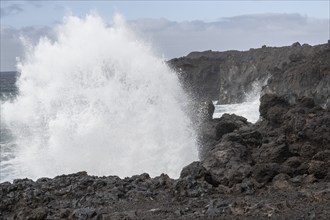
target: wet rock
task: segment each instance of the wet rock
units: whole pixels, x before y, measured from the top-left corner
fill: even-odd
[[[236,114],[223,114],[221,118],[219,119],[217,124],[216,127],[216,136],[217,140],[218,140],[223,137],[224,134],[230,133],[237,129],[242,127],[248,125],[247,119],[243,117],[235,115]]]

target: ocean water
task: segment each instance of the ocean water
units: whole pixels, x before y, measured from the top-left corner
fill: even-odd
[[[213,102],[215,106],[215,110],[213,116],[213,118],[219,118],[225,113],[234,114],[245,117],[248,121],[254,123],[258,121],[260,114],[259,115],[260,95],[262,86],[266,84],[266,83],[268,79],[267,77],[266,79],[258,81],[253,82],[250,90],[245,92],[245,98],[244,102],[240,103],[230,104],[226,104],[218,105],[216,100]]]
[[[220,105],[215,105],[215,111],[213,115],[213,118],[219,118],[225,113],[234,114],[245,117],[250,122],[254,123],[258,121],[259,117],[259,107],[260,103],[259,99],[256,100],[243,102],[243,103],[232,104]]]

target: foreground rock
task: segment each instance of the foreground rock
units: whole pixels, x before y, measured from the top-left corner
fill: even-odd
[[[0,183],[0,219],[267,219],[329,219],[330,212],[330,111],[315,105],[313,100],[308,98],[297,99],[296,104],[292,105],[285,98],[272,95],[265,95],[261,99],[260,111],[262,120],[255,124],[248,123],[245,118],[233,115],[227,115],[215,120],[205,117],[200,132],[202,158],[200,162],[194,162],[183,168],[179,179],[174,180],[163,174],[151,179],[147,173],[123,179],[114,176],[102,177],[89,176],[84,172],[56,177],[52,179],[44,178],[34,181],[27,179],[16,180],[12,183]],[[206,112],[211,115],[212,107],[207,104]]]

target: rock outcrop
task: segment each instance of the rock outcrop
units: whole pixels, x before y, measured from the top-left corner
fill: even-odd
[[[302,52],[293,54],[289,57],[290,62],[280,68],[274,68],[271,72],[272,77],[269,80],[267,84],[263,89],[264,94],[268,93],[280,95],[293,102],[298,98],[303,96],[313,98],[316,103],[325,106],[330,106],[330,42],[327,44],[314,47],[314,51],[310,55],[306,55]]]
[[[90,176],[85,172],[59,176],[52,179],[42,178],[35,181],[28,179],[21,179],[0,184],[0,219],[263,219],[267,218],[278,219],[328,219],[330,212],[330,109],[325,109],[315,104],[313,99],[305,97],[297,99],[295,104],[290,103],[283,97],[267,94],[262,97],[260,106],[261,120],[255,124],[251,124],[243,117],[228,114],[219,119],[204,118],[200,133],[202,146],[200,150],[202,154],[201,161],[194,162],[183,168],[179,179],[171,179],[165,174],[152,178],[147,173],[123,179],[115,176],[101,177]],[[206,113],[212,114],[210,103],[206,103]]]
[[[184,57],[172,59],[168,62],[178,73],[187,91],[197,99],[216,100],[221,104],[238,103],[245,100],[246,94],[253,91],[255,86],[260,86],[267,85],[263,90],[263,94],[270,93],[281,95],[287,95],[293,100],[301,96],[305,96],[314,98],[317,104],[329,105],[330,95],[330,56],[329,43],[327,44],[312,46],[305,44],[294,43],[293,45],[284,47],[268,47],[264,46],[258,49],[252,49],[243,52],[237,51],[215,52],[211,51],[199,52],[193,52]]]
[[[257,186],[268,184],[279,174],[284,175],[290,179],[300,179],[307,182],[306,178],[317,180],[330,180],[330,158],[323,160],[317,158],[326,158],[330,149],[330,114],[329,109],[324,109],[314,104],[313,99],[305,97],[296,100],[296,104],[290,104],[285,98],[268,94],[261,97],[260,114],[262,120],[252,125],[245,123],[235,127],[232,132],[224,132],[221,138],[215,141],[210,139],[212,147],[203,148],[203,153],[202,164],[210,174],[214,182],[231,187],[252,178]],[[237,116],[233,115],[226,115],[218,120],[218,124],[214,127],[219,127],[221,119],[230,117],[232,121],[237,121]],[[213,130],[215,138],[217,130]],[[208,123],[215,123],[212,120]],[[229,128],[232,126],[225,126]]]

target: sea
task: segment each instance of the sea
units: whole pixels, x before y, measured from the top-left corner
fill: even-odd
[[[155,176],[165,173],[174,178],[179,177],[182,168],[192,162],[198,160],[198,144],[196,131],[189,117],[189,98],[182,89],[176,73],[168,67],[165,60],[156,56],[150,44],[146,43],[130,30],[121,16],[115,16],[113,25],[109,26],[101,17],[94,14],[83,17],[68,16],[54,31],[56,35],[54,39],[41,38],[37,44],[31,45],[25,44],[25,58],[18,60],[17,67],[19,74],[12,72],[1,72],[0,79],[1,86],[0,95],[1,108],[0,135],[0,182],[11,181],[18,178],[29,178],[35,180],[42,177],[51,177],[87,170],[87,174],[100,176],[115,175],[122,177],[145,173]],[[252,123],[259,119],[258,105],[259,100],[258,95],[252,94],[251,99],[247,93],[247,99],[245,103],[226,105],[216,105],[214,117],[219,117],[224,113],[234,113],[247,117]]]

